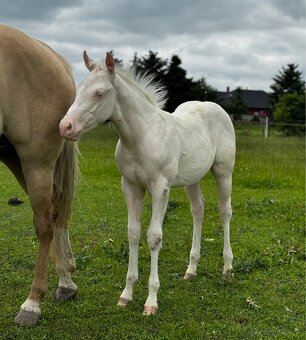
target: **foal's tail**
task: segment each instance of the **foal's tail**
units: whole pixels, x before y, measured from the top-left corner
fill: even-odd
[[[77,157],[78,153],[78,148],[76,143],[71,141],[65,140],[61,153],[57,161],[55,169],[54,178],[53,194],[54,200],[54,220],[55,228],[62,227],[67,228],[67,223],[71,213],[73,196],[74,196],[74,191],[76,179],[79,172]]]

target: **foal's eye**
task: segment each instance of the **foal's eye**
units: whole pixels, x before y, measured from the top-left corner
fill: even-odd
[[[97,98],[101,98],[103,95],[103,91],[101,90],[96,90],[94,94],[95,97]]]

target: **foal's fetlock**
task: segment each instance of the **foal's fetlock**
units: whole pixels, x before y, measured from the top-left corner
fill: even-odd
[[[131,299],[127,299],[123,297],[120,297],[117,304],[118,307],[125,307],[132,301]]]
[[[234,277],[234,273],[232,268],[228,269],[227,269],[223,271],[222,277],[224,281],[231,281]]]
[[[187,280],[185,281],[190,280],[191,280],[196,277],[196,274],[191,273],[187,271],[186,272],[184,276],[184,280]]]

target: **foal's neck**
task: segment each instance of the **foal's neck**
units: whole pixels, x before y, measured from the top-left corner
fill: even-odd
[[[122,142],[130,146],[135,145],[141,141],[146,132],[155,122],[159,113],[160,109],[153,104],[140,89],[135,86],[131,86],[123,79],[119,76],[117,76],[115,82],[115,90],[117,103],[115,112],[112,116],[112,120],[118,131]]]

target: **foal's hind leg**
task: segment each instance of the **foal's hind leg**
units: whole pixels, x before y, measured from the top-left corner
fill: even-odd
[[[71,276],[75,270],[75,260],[73,256],[69,239],[68,226],[60,226],[55,228],[54,233],[54,245],[56,257],[56,265],[59,276],[59,282],[58,287],[56,292],[56,296],[57,300],[66,300],[72,298],[76,295],[77,289],[76,284],[72,281]]]
[[[218,186],[219,196],[219,210],[221,218],[223,222],[224,230],[224,246],[223,251],[224,265],[223,274],[224,278],[230,278],[232,275],[232,265],[233,255],[230,243],[230,222],[232,214],[231,201],[232,177],[231,171],[222,171],[221,168],[215,167],[212,170]]]
[[[25,302],[23,303],[19,312],[15,318],[15,322],[21,325],[29,326],[37,324],[39,320],[41,312],[39,306],[40,301],[47,291],[47,272],[49,248],[53,237],[54,228],[52,222],[52,207],[51,203],[53,179],[52,165],[48,164],[32,164],[23,162],[23,170],[27,186],[30,201],[34,214],[34,222],[39,243],[38,252],[36,260],[34,280],[33,280],[29,296]]]
[[[187,270],[185,274],[184,279],[190,279],[196,275],[197,266],[200,258],[201,236],[202,225],[203,221],[204,209],[204,200],[200,190],[200,186],[198,182],[190,186],[185,187],[186,192],[189,196],[193,218],[193,235],[192,246],[190,254],[190,261]]]

